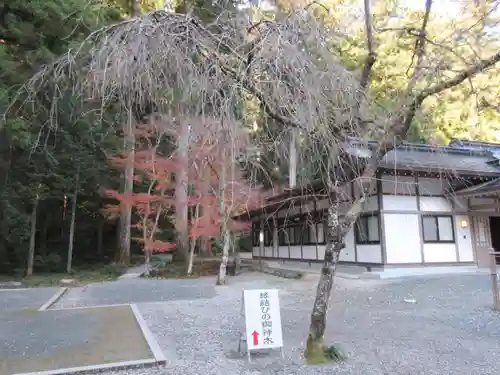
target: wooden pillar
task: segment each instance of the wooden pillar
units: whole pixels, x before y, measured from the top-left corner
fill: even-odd
[[[493,301],[493,309],[499,311],[500,311],[500,297],[498,283],[498,279],[496,261],[496,256],[500,254],[500,252],[495,252],[493,248],[490,248],[490,276],[492,285]]]

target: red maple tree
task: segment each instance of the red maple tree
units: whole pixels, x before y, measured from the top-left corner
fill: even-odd
[[[142,124],[136,127],[135,134],[137,145],[137,150],[134,155],[134,193],[124,194],[114,190],[106,190],[105,194],[116,201],[116,203],[105,206],[105,212],[109,217],[120,213],[125,206],[131,206],[133,211],[133,222],[132,227],[138,229],[142,236],[131,239],[141,243],[145,255],[146,273],[149,272],[149,263],[154,252],[166,252],[172,250],[176,245],[170,242],[165,242],[157,239],[157,235],[161,232],[160,220],[171,216],[173,209],[173,187],[172,176],[178,167],[175,158],[162,155],[159,147],[165,135],[164,131],[152,124]],[[122,155],[108,158],[110,162],[116,169],[125,169],[129,155]]]
[[[190,197],[189,205],[199,205],[199,215],[190,219],[189,234],[192,241],[200,238],[207,239],[220,238],[223,250],[219,282],[223,283],[231,238],[231,234],[249,230],[252,222],[234,219],[242,214],[260,206],[262,202],[259,190],[244,178],[239,161],[234,155],[241,153],[240,149],[245,147],[244,142],[239,142],[233,138],[230,142],[215,141],[204,137],[199,137],[197,141],[192,144],[190,150],[190,157],[189,180],[197,195]]]

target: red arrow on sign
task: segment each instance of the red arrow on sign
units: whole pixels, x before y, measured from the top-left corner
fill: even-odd
[[[254,330],[252,334],[251,334],[253,337],[253,345],[258,345],[258,338],[259,334],[258,332]]]

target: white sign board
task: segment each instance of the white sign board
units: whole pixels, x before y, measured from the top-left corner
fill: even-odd
[[[243,298],[245,318],[247,346],[248,350],[283,348],[283,342],[278,290],[267,289],[265,290],[243,290]]]

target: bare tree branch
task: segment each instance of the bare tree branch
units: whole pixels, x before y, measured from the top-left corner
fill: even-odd
[[[368,53],[363,69],[360,82],[360,86],[362,90],[366,89],[368,85],[372,69],[377,57],[374,45],[373,32],[373,16],[371,8],[371,0],[364,0],[365,24],[367,43]]]
[[[413,63],[416,56],[416,60],[417,59],[414,71],[412,75],[412,82],[416,79],[420,73],[421,68],[423,61],[425,53],[425,47],[427,31],[426,29],[429,20],[432,3],[432,0],[426,0],[425,11],[421,27],[418,31],[418,38],[416,39],[414,51],[410,65],[407,70],[407,75]]]

